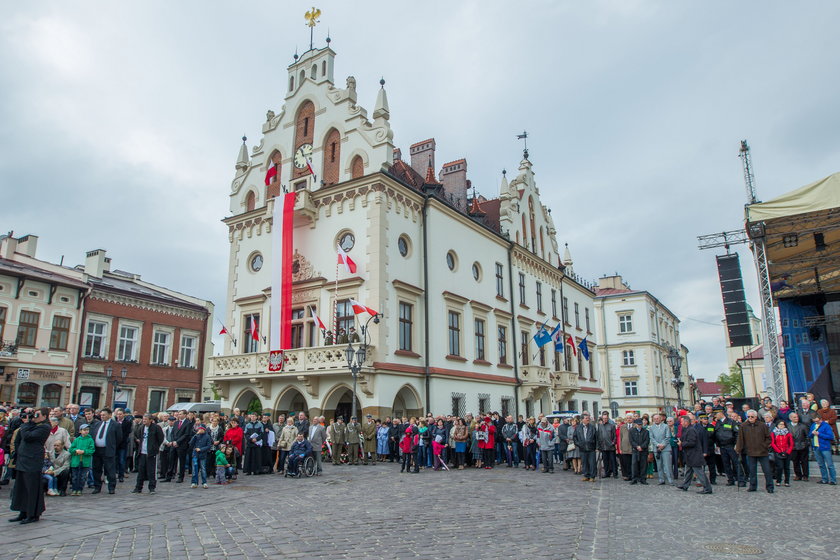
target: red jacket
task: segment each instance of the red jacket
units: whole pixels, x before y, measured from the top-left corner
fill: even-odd
[[[495,446],[495,435],[496,429],[494,425],[490,424],[486,424],[483,428],[479,427],[478,429],[487,432],[487,439],[484,441],[479,441],[477,446],[481,449],[493,449]]]
[[[241,454],[242,452],[242,447],[244,432],[241,427],[237,426],[236,428],[231,428],[224,432],[224,441],[230,441],[232,445],[236,447]]]
[[[774,452],[779,453],[784,453],[789,455],[794,450],[794,442],[792,434],[789,432],[781,436],[776,435],[774,432],[771,432],[771,447]]]

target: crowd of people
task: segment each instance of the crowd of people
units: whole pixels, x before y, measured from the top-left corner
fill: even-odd
[[[14,480],[10,508],[20,514],[9,521],[37,522],[45,508],[45,496],[81,496],[86,489],[113,494],[129,473],[137,473],[132,493],[155,492],[158,483],[184,483],[189,473],[191,488],[208,488],[208,477],[217,485],[231,484],[240,477],[275,473],[300,477],[300,465],[308,456],[315,460],[311,475],[320,476],[325,459],[336,465],[399,463],[401,473],[507,467],[551,474],[557,468],[581,476],[584,482],[621,477],[629,483],[647,485],[651,479],[686,491],[695,483],[699,493],[711,494],[720,477],[729,485],[757,491],[759,465],[769,494],[782,485],[789,488],[792,465],[794,481],[811,481],[809,462],[812,456],[819,466],[819,484],[837,485],[833,456],[838,453],[837,414],[824,399],[819,405],[810,393],[794,408],[765,399],[759,411],[746,405],[739,411],[722,398],[698,402],[692,411],[680,410],[673,416],[629,413],[614,420],[606,410],[595,419],[587,412],[569,417],[503,417],[497,413],[374,419],[369,413],[364,420],[307,416],[303,411],[293,415],[232,411],[230,416],[222,413],[132,414],[130,410],[82,409],[76,404],[52,408],[0,408],[0,486]]]

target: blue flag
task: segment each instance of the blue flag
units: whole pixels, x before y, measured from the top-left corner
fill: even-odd
[[[536,334],[533,338],[538,347],[541,348],[547,344],[552,341],[552,337],[546,329],[545,325],[541,326]]]
[[[586,341],[586,337],[579,342],[578,346],[584,358],[588,361],[590,356],[588,348]]]
[[[562,333],[561,329],[562,323],[558,323],[556,327],[553,330],[550,335],[554,343],[554,350],[561,353],[564,351],[564,347]]]

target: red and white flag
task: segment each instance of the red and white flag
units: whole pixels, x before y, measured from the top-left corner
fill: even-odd
[[[256,341],[259,341],[259,337],[258,326],[256,321],[253,315],[250,320],[250,330],[251,338]]]
[[[355,274],[357,270],[357,265],[341,247],[340,245],[337,245],[338,259],[338,264],[344,265],[346,271],[350,274]]]
[[[574,357],[575,356],[577,355],[577,351],[576,346],[573,339],[571,335],[567,335],[566,341],[571,348]]]
[[[317,324],[319,329],[324,331],[328,329],[327,328],[316,313],[314,308],[311,308],[311,313]]]
[[[271,351],[291,349],[292,284],[293,244],[295,193],[285,193],[274,198],[273,226],[272,231],[272,254],[271,273],[272,281],[270,326],[269,330]]]
[[[220,332],[219,331],[219,335],[228,334],[227,328],[223,326]]]
[[[349,300],[355,314],[367,313],[373,316],[378,315],[378,312],[369,307],[368,307],[353,299]]]
[[[309,171],[313,176],[315,175],[314,166],[313,168],[312,160],[309,158],[306,159],[306,164]]]
[[[268,170],[265,176],[265,185],[268,186],[276,177],[278,172],[277,165],[272,165]]]

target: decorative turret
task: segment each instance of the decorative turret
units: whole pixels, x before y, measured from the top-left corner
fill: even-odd
[[[240,148],[238,157],[235,168],[236,168],[238,173],[243,173],[247,170],[250,165],[250,158],[249,160],[247,145],[246,146],[247,137],[243,135],[242,140],[242,145]]]
[[[379,82],[381,86],[377,96],[376,103],[372,116],[377,124],[382,120],[387,121],[390,116],[387,95],[384,88],[385,82],[383,77]]]
[[[565,247],[562,264],[566,267],[568,271],[571,271],[573,266],[573,262],[568,245],[568,243],[565,243]]]

